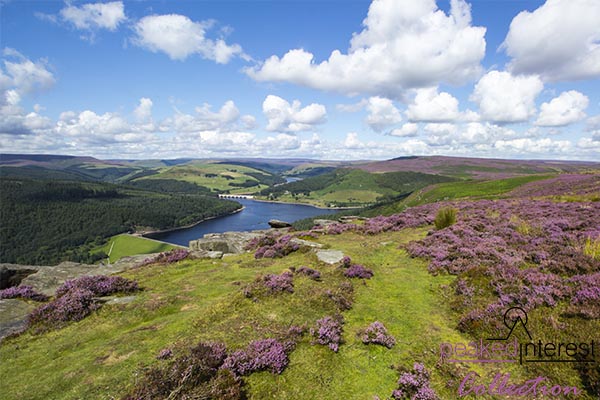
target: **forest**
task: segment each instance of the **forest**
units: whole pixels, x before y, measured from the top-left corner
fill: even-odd
[[[241,207],[238,203],[198,194],[154,192],[120,185],[97,182],[47,181],[1,177],[0,182],[0,219],[3,223],[0,227],[0,262],[41,265],[52,265],[62,261],[93,262],[104,255],[91,255],[88,250],[103,243],[106,238],[120,233],[141,230],[160,230],[193,224],[204,219],[229,213]],[[174,185],[184,193],[191,187]],[[160,185],[159,190],[170,188],[168,181],[165,185]]]

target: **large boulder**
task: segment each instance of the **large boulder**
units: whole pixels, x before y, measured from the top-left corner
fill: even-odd
[[[270,226],[273,228],[277,228],[277,229],[290,227],[292,226],[290,223],[283,221],[275,219],[272,219],[268,221],[269,226]]]
[[[339,262],[343,259],[344,255],[345,254],[341,251],[337,250],[317,250],[316,253],[318,260],[325,263],[330,264],[335,264]]]
[[[244,252],[247,245],[252,239],[260,237],[264,235],[264,232],[260,231],[256,231],[254,232],[231,232],[207,234],[201,239],[194,240],[189,242],[189,247],[191,251],[196,251],[219,252],[223,254],[240,254]]]

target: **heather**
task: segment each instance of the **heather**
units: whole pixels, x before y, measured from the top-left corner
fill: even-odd
[[[295,269],[295,273],[305,276],[313,280],[318,281],[321,279],[321,275],[319,271],[305,266],[302,266],[297,269]]]
[[[143,264],[147,265],[155,263],[160,263],[169,264],[177,262],[183,260],[187,258],[189,254],[189,249],[183,249],[179,248],[177,249],[173,249],[166,252],[162,252],[156,255],[145,260]]]
[[[376,344],[384,346],[388,348],[392,348],[396,343],[395,338],[389,334],[384,324],[378,321],[375,321],[364,329],[361,329],[358,334],[361,340],[365,344]]]
[[[569,196],[583,198],[590,201],[600,201],[600,175],[596,174],[562,174],[552,178],[541,181],[531,182],[521,186],[513,190],[510,195],[516,197],[557,197],[560,199],[569,199]]]
[[[294,292],[293,277],[293,273],[289,271],[285,271],[280,274],[266,274],[257,277],[254,282],[246,286],[243,290],[245,296],[249,298],[259,296],[262,294],[270,295],[287,292],[292,293]]]
[[[7,288],[0,291],[0,299],[5,299],[18,298],[27,299],[40,302],[48,301],[48,296],[38,292],[32,287],[27,285],[21,285]]]
[[[316,344],[325,345],[335,352],[338,352],[340,344],[343,342],[342,337],[342,331],[343,317],[339,316],[331,317],[333,316],[327,316],[318,320],[315,327],[310,329],[310,333],[314,338],[313,343]]]
[[[254,255],[256,259],[265,258],[282,258],[300,249],[299,244],[294,242],[292,236],[287,234],[286,235],[268,234],[250,241],[246,247],[248,250],[255,249]]]
[[[435,400],[439,399],[436,393],[430,386],[430,374],[429,372],[422,363],[414,363],[412,370],[402,372],[398,380],[398,388],[393,391],[391,397],[394,400]]]
[[[275,339],[263,339],[251,342],[245,349],[232,352],[224,361],[222,368],[231,370],[237,376],[247,375],[258,371],[267,370],[275,374],[281,374],[289,362],[286,350],[286,344],[282,343]]]
[[[80,321],[102,306],[96,298],[117,293],[129,293],[139,290],[138,283],[119,276],[108,276],[99,275],[95,276],[85,276],[67,281],[57,289],[55,299],[48,303],[40,306],[30,313],[27,323],[39,333],[49,329],[61,327],[72,321]]]

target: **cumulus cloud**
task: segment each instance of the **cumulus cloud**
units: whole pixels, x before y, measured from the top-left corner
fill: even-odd
[[[470,6],[462,0],[451,0],[451,9],[448,15],[438,8],[434,0],[412,1],[384,0],[374,0],[363,23],[364,29],[353,35],[348,52],[334,50],[327,60],[317,63],[313,54],[303,49],[292,49],[281,57],[273,55],[260,65],[244,70],[248,75],[258,81],[289,82],[322,90],[336,91],[347,94],[365,93],[389,97],[397,97],[407,88],[434,86],[441,82],[460,84],[476,77],[480,72],[480,62],[485,54],[485,28],[471,26]]]
[[[151,99],[147,98],[141,98],[138,106],[134,109],[134,114],[136,118],[139,122],[148,122],[152,120],[152,109],[153,103]]]
[[[432,88],[416,89],[416,95],[412,103],[408,107],[406,114],[411,121],[438,122],[445,122],[458,120],[460,116],[458,100],[450,94],[446,92],[438,93],[437,88]]]
[[[469,99],[478,104],[481,117],[485,120],[500,123],[520,122],[526,121],[535,114],[536,110],[535,103],[536,98],[543,88],[543,84],[539,77],[535,76],[514,76],[508,72],[490,71],[481,78],[475,86],[474,90]]]
[[[263,102],[262,106],[263,114],[268,118],[268,123],[266,128],[268,131],[289,132],[294,132],[305,131],[314,129],[316,125],[323,124],[326,120],[327,113],[325,106],[315,103],[302,107],[298,100],[294,100],[291,104],[283,98],[273,95],[268,95]]]
[[[28,113],[20,105],[22,98],[27,95],[49,88],[54,84],[55,80],[53,75],[48,69],[47,63],[43,60],[33,62],[15,50],[6,47],[3,52],[4,59],[0,68],[0,134],[11,135],[30,135],[35,130],[47,129],[51,126],[51,122],[48,118],[41,115],[37,111]]]
[[[577,91],[572,90],[562,93],[557,97],[548,102],[543,103],[540,107],[540,113],[535,123],[537,126],[563,126],[580,121],[586,117],[585,110],[589,106],[589,101],[588,97]]]
[[[572,149],[573,145],[569,140],[554,140],[547,138],[534,139],[528,138],[516,138],[518,139],[504,140],[499,140],[494,143],[494,147],[500,151],[515,155],[552,155],[556,154],[567,153]]]
[[[223,38],[211,39],[206,37],[206,33],[213,25],[212,21],[194,22],[186,16],[175,14],[153,15],[147,16],[138,21],[133,28],[135,33],[133,43],[152,52],[162,52],[168,55],[171,59],[182,61],[194,54],[199,54],[202,58],[214,61],[220,64],[227,64],[234,56],[244,56],[240,45],[236,44],[228,45]]]
[[[211,105],[206,103],[201,106],[195,108],[195,114],[186,114],[177,110],[173,116],[166,119],[162,122],[161,127],[164,130],[170,130],[178,132],[200,132],[204,131],[227,132],[239,130],[240,121],[244,128],[253,123],[255,117],[247,115],[240,117],[240,111],[232,100],[225,102],[221,108],[214,113],[211,109]]]
[[[85,30],[108,29],[106,30],[114,31],[118,28],[119,24],[126,20],[123,2],[94,3],[84,4],[80,6],[76,6],[69,3],[60,12],[61,19],[73,25],[76,29]]]
[[[414,123],[404,123],[401,128],[397,128],[392,130],[389,135],[400,137],[412,137],[417,136],[418,130],[418,124]]]
[[[598,43],[600,39],[600,2],[593,0],[547,0],[542,6],[532,12],[524,11],[518,14],[513,20],[503,46],[507,54],[512,57],[509,67],[515,74],[537,74],[550,81],[568,80],[592,78],[600,76],[600,47]]]
[[[391,126],[401,122],[402,118],[400,111],[396,108],[390,99],[375,96],[369,98],[367,103],[366,108],[369,113],[366,119],[367,124],[376,132],[381,132]]]
[[[54,75],[49,71],[49,67],[46,61],[42,59],[35,62],[30,60],[17,51],[11,48],[4,48],[3,53],[4,58],[3,63],[5,72],[0,71],[0,90],[4,90],[11,87],[20,95],[27,94],[35,91],[47,89],[55,83]]]

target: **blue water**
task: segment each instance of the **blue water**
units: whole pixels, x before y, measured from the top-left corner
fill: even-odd
[[[153,238],[170,243],[187,246],[191,240],[201,239],[205,233],[220,233],[228,231],[248,231],[269,228],[268,221],[272,219],[279,219],[290,223],[301,219],[319,215],[336,213],[338,210],[321,209],[304,205],[262,202],[242,199],[234,200],[242,204],[245,208],[240,212],[230,215],[206,221],[190,228],[175,231],[152,235]]]

